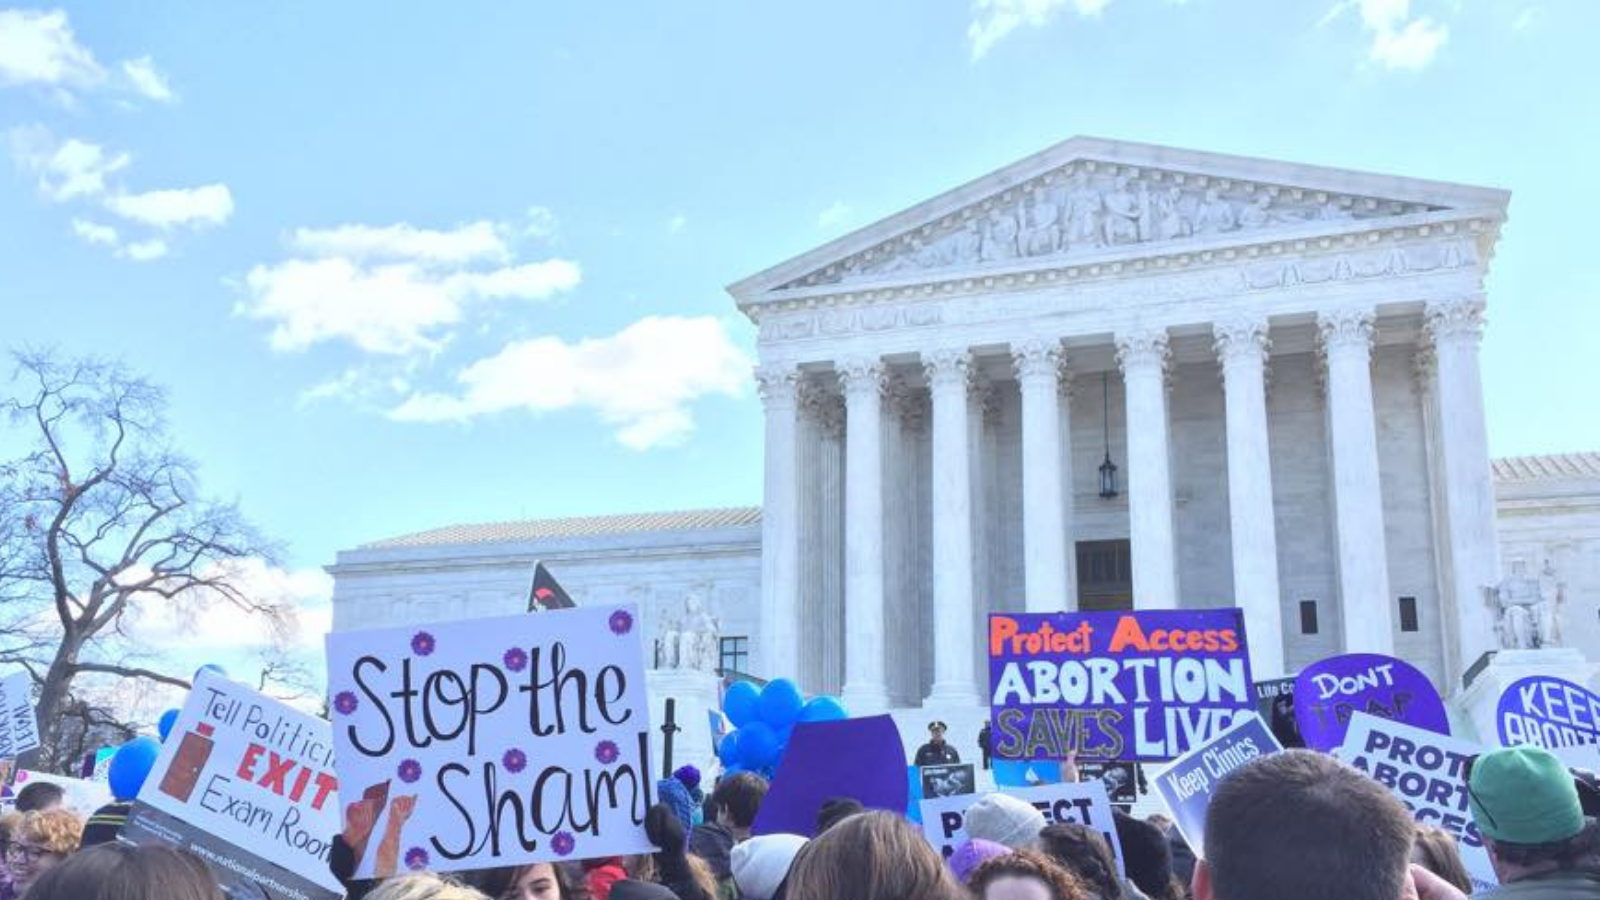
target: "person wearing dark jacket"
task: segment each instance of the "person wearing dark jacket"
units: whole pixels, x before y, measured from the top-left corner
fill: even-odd
[[[956,764],[961,762],[959,753],[945,741],[946,723],[937,720],[929,723],[930,740],[919,748],[915,756],[915,765],[919,767],[946,764]]]
[[[1600,897],[1600,831],[1595,820],[1585,816],[1572,774],[1559,759],[1547,751],[1530,745],[1487,752],[1472,762],[1468,775],[1470,809],[1501,887],[1474,896],[1496,900],[1583,900]]]
[[[672,809],[665,804],[659,803],[647,810],[645,825],[647,838],[660,849],[654,854],[658,883],[666,888],[680,900],[717,900],[697,884],[688,857],[688,830]],[[617,900],[631,895],[618,893],[628,881],[620,881],[612,886],[611,898]]]

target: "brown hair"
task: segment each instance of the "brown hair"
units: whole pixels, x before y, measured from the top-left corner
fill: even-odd
[[[1293,749],[1252,760],[1224,777],[1216,789],[1205,817],[1205,853],[1214,897],[1221,900],[1391,900],[1399,896],[1406,878],[1414,828],[1412,817],[1389,791],[1355,768],[1315,752]]]
[[[201,861],[187,852],[162,846],[141,846],[112,842],[94,846],[72,856],[42,873],[27,891],[28,900],[223,900],[224,896],[213,876]]]
[[[916,828],[894,813],[873,811],[848,817],[806,844],[796,856],[787,879],[786,900],[959,900],[967,896],[944,861]]]
[[[1082,881],[1088,889],[1103,900],[1121,900],[1123,893],[1112,852],[1102,833],[1077,823],[1063,822],[1047,826],[1039,834],[1039,846],[1042,851]]]
[[[1474,889],[1469,875],[1462,860],[1455,838],[1447,832],[1435,826],[1418,825],[1415,830],[1415,839],[1411,860],[1448,882],[1466,894],[1471,894]]]
[[[969,876],[967,887],[978,899],[983,897],[991,883],[1002,878],[1033,878],[1042,882],[1049,890],[1052,900],[1091,900],[1090,890],[1073,874],[1049,856],[1031,850],[1019,850],[989,859],[977,865]]]
[[[12,834],[12,839],[34,843],[50,852],[65,856],[78,849],[84,824],[78,815],[68,810],[58,808],[25,813],[20,824]]]
[[[759,775],[748,772],[741,772],[730,776],[726,776],[719,781],[712,793],[711,800],[714,809],[725,809],[736,827],[743,829],[751,826],[769,786],[767,780]]]

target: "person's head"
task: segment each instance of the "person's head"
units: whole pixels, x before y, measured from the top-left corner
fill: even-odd
[[[1152,900],[1174,900],[1184,895],[1184,887],[1174,878],[1171,847],[1165,831],[1151,822],[1134,818],[1117,810],[1114,815],[1116,832],[1123,856],[1124,867],[1129,880]]]
[[[981,797],[965,810],[965,829],[969,837],[992,841],[1014,849],[1022,848],[1032,844],[1046,824],[1043,814],[1029,802],[1005,794],[991,793]]]
[[[785,891],[786,900],[835,900],[844,896],[857,900],[957,900],[965,894],[939,855],[912,824],[890,812],[870,811],[846,819],[803,846],[792,865]]]
[[[435,874],[423,872],[406,874],[381,881],[377,887],[366,895],[365,900],[493,900],[480,891]]]
[[[789,873],[795,857],[808,841],[800,835],[778,833],[753,837],[734,846],[730,856],[731,874],[741,897],[751,900],[773,900]]]
[[[1462,860],[1455,838],[1447,832],[1435,826],[1417,825],[1410,861],[1439,876],[1464,893],[1471,894],[1474,889],[1469,875]]]
[[[1600,850],[1600,835],[1593,821],[1585,818],[1573,776],[1556,757],[1541,748],[1522,746],[1488,752],[1473,760],[1468,773],[1469,805],[1500,883],[1509,883],[1543,872],[1577,867],[1592,862]]]
[[[957,879],[964,884],[968,883],[971,875],[978,865],[990,859],[1013,852],[1009,847],[986,840],[980,839],[968,839],[957,847],[947,861]]]
[[[738,833],[747,832],[751,826],[768,789],[768,781],[759,775],[747,772],[741,772],[720,780],[712,794],[712,804],[716,811],[716,821],[724,827]]]
[[[1288,750],[1254,759],[1225,776],[1215,789],[1205,818],[1205,860],[1196,864],[1193,882],[1195,900],[1398,900],[1406,878],[1414,825],[1411,815],[1387,789],[1356,769],[1323,754],[1302,750]]]
[[[1102,900],[1120,900],[1123,894],[1112,851],[1101,833],[1078,823],[1063,822],[1050,825],[1040,832],[1038,840],[1039,849],[1078,878],[1086,888]]]
[[[78,848],[84,822],[76,815],[66,809],[26,812],[6,848],[6,863],[20,891],[25,891],[35,879],[65,859]]]
[[[660,803],[666,805],[687,831],[694,827],[694,803],[688,789],[675,778],[667,778],[657,781],[657,798]]]
[[[1146,817],[1145,821],[1155,826],[1164,833],[1171,829],[1174,822],[1170,817],[1162,813],[1152,813]]]
[[[819,807],[816,819],[816,834],[820,834],[847,817],[863,812],[865,808],[859,801],[850,797],[829,797]]]
[[[39,875],[28,890],[28,900],[223,900],[224,895],[205,864],[187,852],[162,846],[140,846],[114,842],[95,846],[73,855]]]
[[[517,867],[510,885],[496,900],[575,900],[575,881],[565,869],[558,865],[546,862]]]
[[[930,736],[930,742],[937,745],[944,742],[947,729],[947,725],[942,721],[936,720],[929,723],[928,728]]]
[[[1023,850],[994,857],[978,865],[970,874],[967,884],[969,891],[979,900],[1089,900],[1090,894],[1084,884],[1058,863],[1044,854]]]
[[[14,807],[17,812],[23,813],[53,809],[63,805],[66,791],[58,784],[40,781],[31,781],[17,792]]]

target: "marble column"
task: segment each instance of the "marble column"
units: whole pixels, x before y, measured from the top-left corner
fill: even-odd
[[[756,369],[756,378],[765,413],[764,491],[763,495],[760,672],[799,673],[798,531],[796,430],[798,371],[794,365],[772,364]]]
[[[1230,536],[1235,600],[1243,610],[1249,632],[1252,673],[1259,679],[1285,675],[1282,621],[1268,429],[1265,398],[1265,369],[1269,344],[1267,322],[1261,318],[1248,318],[1213,324],[1213,335],[1224,382]]]
[[[1434,348],[1439,436],[1437,444],[1442,460],[1442,480],[1447,498],[1446,521],[1450,582],[1457,621],[1457,659],[1463,668],[1471,666],[1484,653],[1496,647],[1493,615],[1483,598],[1482,588],[1499,583],[1494,494],[1485,421],[1479,354],[1483,325],[1484,301],[1480,295],[1430,301],[1425,308],[1425,326]]]
[[[1393,602],[1390,592],[1371,373],[1371,352],[1375,319],[1370,309],[1348,309],[1318,314],[1318,327],[1322,350],[1326,360],[1329,427],[1333,471],[1340,609],[1345,652],[1393,654]]]
[[[1129,506],[1133,599],[1136,608],[1175,609],[1178,605],[1165,375],[1170,354],[1165,329],[1148,329],[1119,334],[1116,338],[1117,360],[1125,378],[1127,439],[1127,490]]]
[[[937,350],[923,357],[932,400],[932,475],[931,479],[934,580],[933,601],[935,671],[928,704],[975,704],[979,702],[975,676],[973,554],[968,387],[972,370],[971,354],[966,348]]]
[[[1076,609],[1075,585],[1069,584],[1067,560],[1069,504],[1063,490],[1062,424],[1068,419],[1061,411],[1062,347],[1058,340],[1030,339],[1013,346],[1013,363],[1020,390],[1022,442],[1024,577],[1026,609],[1034,613]]]
[[[846,402],[846,485],[845,660],[846,678],[841,698],[848,709],[868,712],[886,709],[889,705],[885,637],[882,400],[885,384],[885,366],[879,358],[857,358],[835,363]]]

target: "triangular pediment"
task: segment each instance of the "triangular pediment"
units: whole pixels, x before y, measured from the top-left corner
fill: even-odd
[[[1184,250],[1281,236],[1302,238],[1392,223],[1427,222],[1456,211],[1497,219],[1504,217],[1508,191],[1099,139],[1076,137],[729,286],[743,307],[768,297],[846,286],[917,282],[963,271],[1005,270]]]

